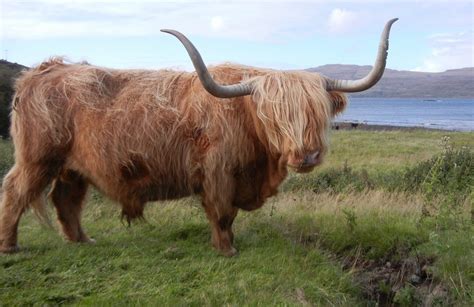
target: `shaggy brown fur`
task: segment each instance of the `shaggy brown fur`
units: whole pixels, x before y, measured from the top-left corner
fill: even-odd
[[[54,182],[50,197],[55,207],[66,238],[72,241],[85,242],[90,240],[83,232],[80,223],[82,202],[89,183],[122,205],[122,213],[128,221],[141,216],[146,202],[184,197],[195,193],[201,195],[203,205],[212,227],[212,241],[215,247],[225,255],[234,255],[232,225],[238,209],[253,210],[261,207],[265,199],[275,194],[279,185],[287,175],[287,166],[292,161],[301,161],[306,154],[319,151],[318,161],[311,168],[320,163],[327,148],[327,135],[330,119],[347,105],[344,94],[325,91],[324,79],[316,74],[305,72],[284,72],[232,65],[216,66],[210,70],[216,80],[223,84],[234,84],[251,78],[256,88],[251,96],[220,100],[205,91],[195,73],[179,72],[167,70],[152,71],[142,70],[114,70],[83,64],[65,64],[62,59],[54,58],[23,74],[17,81],[11,132],[15,147],[15,164],[3,182],[4,195],[0,213],[0,252],[16,251],[18,221],[27,207],[37,203],[47,185]]]

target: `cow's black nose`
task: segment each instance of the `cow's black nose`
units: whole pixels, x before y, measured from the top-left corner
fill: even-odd
[[[318,151],[316,151],[305,155],[304,160],[304,165],[313,165],[317,163],[318,161],[319,156],[320,152]]]

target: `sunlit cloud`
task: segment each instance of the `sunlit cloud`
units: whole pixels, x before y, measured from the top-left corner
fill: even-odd
[[[223,18],[220,16],[215,16],[211,18],[211,27],[214,31],[218,31],[222,29],[223,25]]]
[[[4,2],[3,7],[2,25],[4,30],[0,32],[0,37],[10,39],[29,39],[132,36],[138,37],[158,35],[161,28],[175,28],[187,34],[214,37],[222,37],[258,41],[263,41],[288,37],[288,28],[299,30],[291,33],[291,37],[300,33],[308,33],[307,29],[317,27],[313,24],[314,14],[307,15],[314,4],[304,2],[296,4],[289,2],[260,2],[243,4],[242,2],[223,2],[218,5],[207,5],[210,3],[191,1],[165,2],[157,2],[140,0],[135,2],[109,1],[92,2],[87,0],[81,1],[41,0],[36,2],[21,1],[17,2]]]
[[[329,16],[328,23],[328,27],[331,32],[337,33],[341,32],[345,32],[353,28],[358,19],[357,13],[352,11],[337,8],[332,10]]]
[[[469,66],[474,66],[474,39],[473,41],[474,31],[470,31],[467,31],[455,33],[445,33],[430,35],[429,40],[431,47],[430,55],[429,53],[422,61],[422,65],[415,68],[414,71],[421,71],[440,72],[448,69],[459,68]]]
[[[209,63],[231,61],[277,68],[302,68],[329,63],[343,62],[363,65],[372,63],[373,50],[378,42],[378,34],[386,20],[400,16],[400,21],[395,25],[391,39],[390,65],[396,69],[411,69],[437,71],[455,67],[472,66],[472,31],[459,36],[460,30],[472,28],[472,3],[468,0],[295,0],[175,0],[171,1],[145,0],[0,0],[0,41],[3,50],[7,50],[11,59],[31,65],[53,54],[58,53],[74,57],[90,57],[92,61],[113,65],[137,65],[137,51],[144,66],[182,65],[175,53],[166,53],[159,59],[166,59],[166,63],[158,62],[156,53],[177,46],[167,42],[169,38],[158,30],[170,27],[184,33],[204,50],[211,45],[206,54]],[[123,53],[115,63],[103,47],[98,47],[103,41],[107,41],[107,47],[113,44],[122,50],[133,47],[133,52]],[[214,44],[222,39],[226,40],[226,54],[218,52]],[[160,50],[151,50],[150,45],[160,42]],[[35,45],[35,52],[30,52],[28,46]],[[133,46],[124,44],[127,40],[134,41]],[[448,34],[434,34],[444,32]]]

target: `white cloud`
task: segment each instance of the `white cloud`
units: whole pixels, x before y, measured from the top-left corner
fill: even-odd
[[[301,0],[296,2],[288,0],[240,0],[230,1],[208,0],[176,0],[172,1],[134,0],[22,0],[18,1],[0,0],[3,12],[0,21],[0,38],[24,39],[69,38],[99,36],[140,36],[159,35],[159,28],[174,28],[190,35],[196,35],[233,38],[257,41],[296,39],[318,31],[323,32],[329,30],[334,33],[354,32],[377,19],[378,15],[364,13],[368,8],[383,0]],[[334,8],[335,2],[344,5],[353,4],[348,8],[336,8],[328,12],[328,8]],[[404,2],[409,0],[387,0],[392,3]],[[367,2],[366,6],[353,5]],[[356,7],[358,11],[350,10]]]
[[[340,32],[345,32],[349,30],[353,27],[357,20],[357,13],[348,10],[336,8],[332,10],[329,16],[328,23],[328,27],[331,32],[339,33]]]
[[[8,1],[0,0],[3,7],[3,15],[0,21],[4,30],[0,32],[0,38],[23,39],[34,39],[92,37],[142,36],[159,35],[159,28],[174,28],[190,35],[194,35],[233,38],[257,41],[278,40],[295,36],[288,30],[303,29],[295,33],[303,34],[308,33],[309,28],[317,28],[313,25],[315,14],[308,14],[314,3],[269,2],[263,1],[254,3],[209,1],[184,1],[173,2],[140,0],[134,1],[119,1],[104,0],[93,2],[89,0],[77,1],[49,0],[27,1]]]
[[[474,66],[474,43],[473,39],[474,35],[474,30],[456,33],[448,33],[436,34],[429,37],[431,48],[430,54],[425,56],[421,65],[412,70],[416,71],[439,72],[455,68],[470,67]]]
[[[453,35],[433,37],[421,42],[427,28],[441,28],[451,32],[455,29],[472,28],[472,12],[464,6],[455,6],[454,2],[468,2],[471,0],[417,0],[415,6],[412,0],[236,0],[230,1],[214,0],[19,0],[0,0],[0,45],[4,43],[0,49],[12,49],[33,39],[32,45],[61,43],[63,38],[72,39],[78,42],[85,38],[109,38],[113,41],[135,37],[158,38],[167,37],[158,31],[162,28],[172,28],[180,31],[193,40],[201,39],[201,46],[205,46],[209,38],[226,38],[232,44],[247,43],[247,49],[237,52],[249,58],[261,54],[268,66],[276,66],[297,67],[340,61],[353,62],[353,55],[358,63],[371,63],[373,51],[364,46],[376,46],[380,29],[384,22],[392,17],[400,17],[393,34],[394,47],[402,46],[408,49],[417,41],[422,49],[431,42],[430,51],[419,64],[410,55],[399,60],[398,69],[408,69],[416,66],[420,70],[443,70],[451,65],[462,66],[472,65],[472,37],[470,45],[462,47],[466,38]],[[294,42],[306,49],[294,53],[295,47],[287,47]],[[232,60],[248,63],[235,56]],[[438,2],[447,4],[438,6],[432,4]],[[308,56],[311,47],[315,55]],[[271,52],[274,47],[281,48],[276,52]],[[391,54],[389,58],[395,60],[396,54]],[[363,43],[357,39],[365,35]],[[301,55],[290,58],[292,53]],[[337,46],[337,50],[325,47]],[[358,49],[359,53],[354,53],[352,49]],[[64,52],[74,54],[74,50]],[[288,48],[288,53],[281,47]],[[237,48],[231,48],[236,53]]]
[[[214,31],[218,31],[222,29],[223,25],[223,18],[220,16],[215,16],[211,18],[211,27]]]

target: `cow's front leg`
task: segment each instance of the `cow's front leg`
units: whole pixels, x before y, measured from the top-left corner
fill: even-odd
[[[229,176],[221,176],[217,175],[211,180],[205,180],[202,203],[211,226],[212,230],[212,244],[219,252],[225,256],[230,257],[235,255],[237,251],[233,246],[233,239],[232,224],[239,210],[231,204],[235,188],[233,178]]]
[[[233,256],[237,254],[237,250],[233,246],[233,239],[232,224],[234,219],[237,214],[238,210],[237,208],[230,208],[231,210],[226,211],[220,210],[210,204],[209,205],[203,202],[204,207],[208,218],[210,222],[212,230],[212,243],[215,248],[223,255],[229,257]]]

